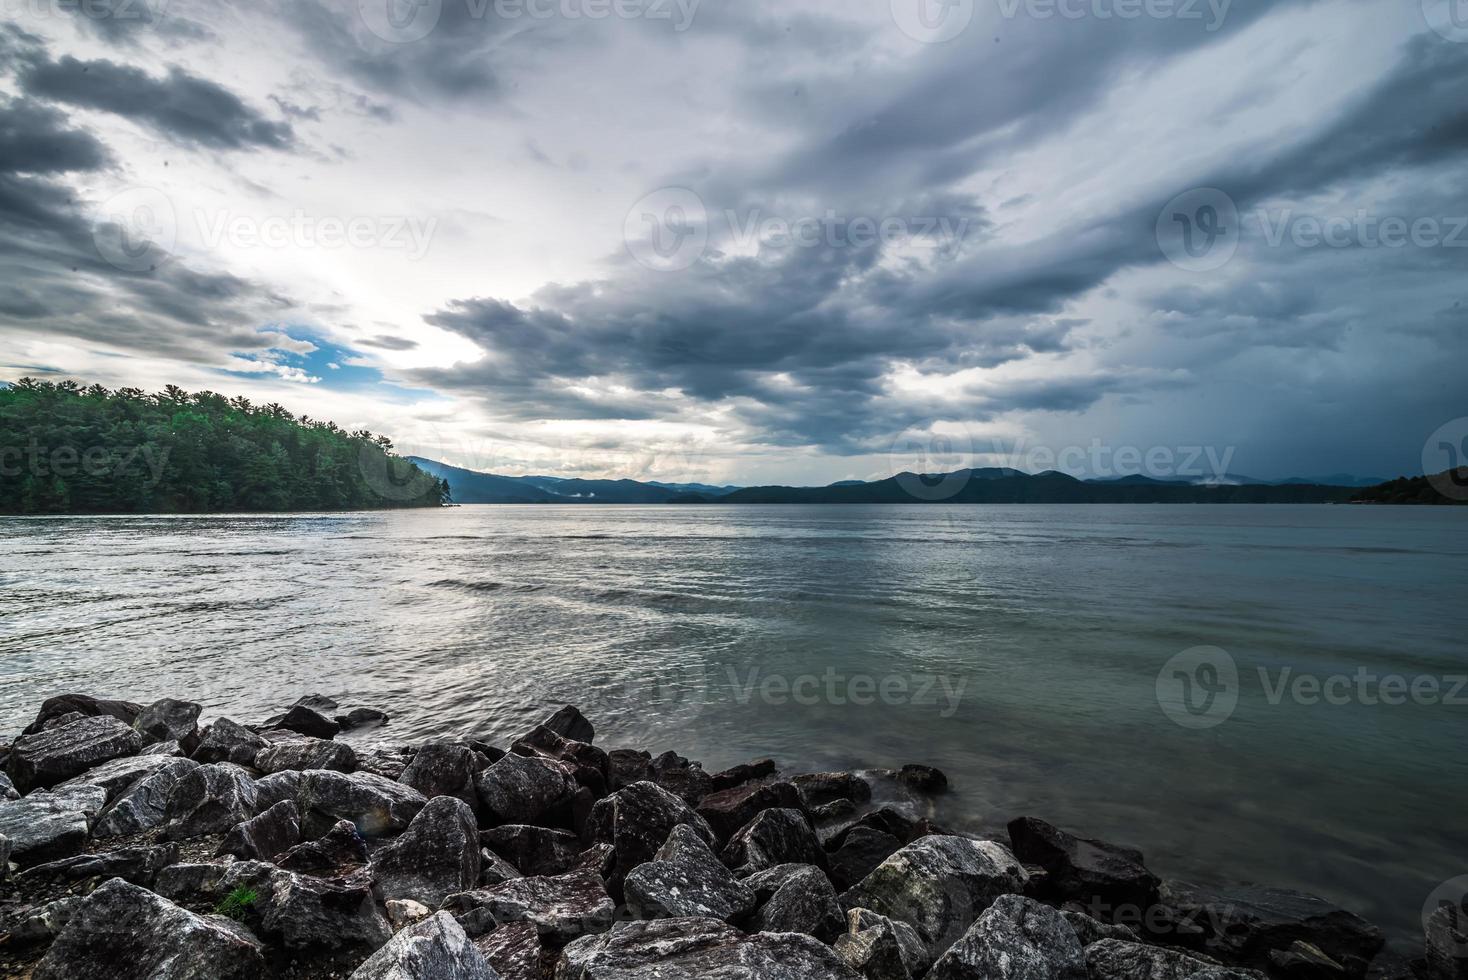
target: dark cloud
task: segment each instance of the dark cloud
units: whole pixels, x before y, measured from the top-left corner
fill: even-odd
[[[379,335],[375,337],[358,341],[358,345],[379,349],[398,352],[414,350],[420,346],[418,342],[407,338],[388,335]]]
[[[52,174],[100,169],[109,163],[110,155],[102,143],[90,134],[68,126],[64,115],[54,108],[12,101],[0,108],[0,170],[10,173],[31,174]]]

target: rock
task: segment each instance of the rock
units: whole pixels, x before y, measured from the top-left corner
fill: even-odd
[[[847,834],[841,847],[829,855],[830,878],[837,888],[844,891],[853,887],[874,871],[881,863],[901,849],[902,843],[891,835],[865,827],[857,827]]]
[[[439,741],[423,745],[405,769],[398,781],[420,792],[427,800],[442,796],[457,798],[473,808],[479,805],[475,787],[475,776],[479,770],[474,752],[468,746]]]
[[[1244,980],[1249,977],[1264,980],[1263,975],[1253,971],[1231,970],[1176,950],[1113,939],[1103,939],[1085,948],[1084,953],[1090,980]]]
[[[10,839],[2,834],[0,834],[0,884],[8,879],[9,875],[9,869],[12,847]]]
[[[711,780],[713,791],[717,792],[741,786],[754,781],[768,778],[776,775],[778,771],[777,764],[772,759],[763,759],[746,764],[742,764],[712,775]]]
[[[914,978],[923,977],[932,964],[927,946],[912,926],[905,922],[894,920],[867,909],[850,909],[847,914],[847,933],[854,936],[876,929],[890,933],[894,936],[900,951],[902,961],[909,974]]]
[[[1138,936],[1132,929],[1124,925],[1104,923],[1085,913],[1069,909],[1061,909],[1061,915],[1072,928],[1083,947],[1106,938],[1117,939],[1128,942],[1138,942]]]
[[[667,841],[651,861],[638,866],[627,875],[624,885],[627,906],[634,917],[640,919],[675,918],[711,918],[731,922],[742,919],[756,908],[755,893],[735,879],[696,830],[685,824],[673,828]]]
[[[1443,903],[1427,917],[1424,926],[1427,975],[1431,980],[1468,980],[1468,923],[1464,923],[1461,911],[1452,904]]]
[[[830,944],[843,930],[847,921],[831,882],[819,868],[807,865],[783,865],[746,878],[745,884],[757,894],[761,906],[749,922],[750,931],[785,933],[805,933]]]
[[[590,744],[594,743],[595,731],[593,726],[576,707],[568,705],[559,709],[541,723],[540,727],[544,727],[570,741]]]
[[[446,913],[439,913],[424,921],[403,930],[352,973],[351,980],[500,980],[483,955],[469,940],[457,922]]]
[[[358,771],[367,772],[395,781],[399,779],[411,761],[411,755],[401,749],[391,750],[372,749],[358,752]]]
[[[294,801],[287,800],[278,803],[253,818],[238,824],[230,830],[216,852],[216,856],[230,855],[243,860],[270,861],[300,842],[300,828],[298,812]]]
[[[219,897],[221,885],[229,866],[221,863],[181,863],[168,866],[159,871],[152,889],[156,893],[172,901],[182,904],[200,903]]]
[[[531,922],[548,942],[559,946],[585,934],[604,932],[611,928],[615,913],[615,907],[602,879],[588,869],[557,877],[530,877],[515,879],[493,887],[450,896],[444,904],[445,909],[454,913],[471,935],[480,936],[496,926],[521,921]]]
[[[1074,932],[1058,911],[1018,895],[1003,895],[996,899],[959,941],[940,957],[925,980],[966,980],[976,976],[988,980],[1089,980],[1084,950]]]
[[[510,754],[476,776],[475,785],[482,812],[490,825],[513,824],[532,824],[549,809],[573,795],[577,787],[566,766],[542,759]]]
[[[927,947],[929,957],[935,961],[964,934],[970,925],[1001,895],[1023,893],[1027,875],[1014,855],[999,843],[944,836],[928,836],[904,848],[885,861],[861,883],[841,896],[843,907],[869,909],[913,926]]]
[[[32,944],[49,943],[63,930],[83,901],[81,896],[69,896],[46,904],[25,917],[10,931],[10,942],[17,944]]]
[[[176,742],[183,746],[192,747],[197,744],[198,735],[197,722],[203,707],[195,703],[171,699],[162,699],[143,709],[133,723],[133,727],[142,737],[145,745],[168,742]]]
[[[598,802],[591,811],[587,831],[590,843],[610,844],[615,849],[615,863],[608,877],[608,883],[614,894],[621,895],[621,883],[633,868],[653,859],[676,826],[688,824],[711,846],[716,840],[707,822],[678,797],[651,782],[638,782]]]
[[[332,719],[312,708],[302,704],[297,704],[291,708],[271,726],[319,739],[330,740],[340,731],[338,724]]]
[[[179,850],[175,844],[130,847],[107,853],[83,854],[32,867],[21,873],[18,880],[24,882],[48,882],[69,884],[95,878],[119,878],[136,885],[150,888],[161,869],[177,862]]]
[[[267,775],[288,771],[329,770],[352,774],[357,768],[357,757],[351,746],[343,743],[306,737],[291,741],[276,743],[256,754],[254,768]]]
[[[688,805],[696,807],[704,798],[713,792],[712,777],[698,764],[671,752],[667,752],[652,760],[653,782],[683,799]]]
[[[391,899],[385,902],[385,908],[388,920],[395,932],[428,918],[434,914],[432,910],[420,903],[412,900],[402,899]]]
[[[947,776],[941,771],[933,767],[922,765],[910,764],[902,767],[896,777],[898,782],[919,793],[931,796],[939,795],[947,791],[949,785]]]
[[[106,791],[94,786],[79,786],[50,792],[37,791],[19,800],[0,803],[0,832],[10,843],[10,860],[24,867],[74,855],[84,848],[92,822],[104,804]]]
[[[303,834],[310,836],[325,832],[341,820],[350,821],[363,836],[372,838],[401,833],[428,801],[414,789],[376,775],[361,772],[350,774],[313,770],[302,773],[296,802],[301,815]]]
[[[259,805],[262,810],[286,800],[297,801],[304,778],[303,772],[288,770],[268,775],[255,781]]]
[[[93,829],[93,835],[101,839],[133,835],[161,826],[167,818],[168,800],[180,778],[199,767],[199,763],[189,759],[158,756],[138,758],[159,758],[164,762],[150,773],[134,781],[115,798],[102,813]]]
[[[565,873],[575,865],[583,850],[580,839],[575,835],[567,832],[522,825],[508,825],[483,832],[480,837],[480,842],[508,862],[526,876],[553,876]]]
[[[880,923],[861,931],[839,935],[834,944],[835,952],[852,970],[868,980],[909,980],[912,976],[903,958],[901,948],[891,921],[885,919]]]
[[[537,757],[566,764],[577,784],[590,790],[597,799],[607,794],[607,777],[610,767],[609,757],[605,751],[593,745],[569,740],[544,727],[538,727],[511,745],[511,753],[533,758]]]
[[[865,814],[847,825],[824,829],[821,835],[828,850],[836,851],[843,846],[848,836],[859,828],[875,830],[892,836],[905,846],[926,835],[922,821],[916,820],[890,806],[885,806]]]
[[[256,815],[258,806],[255,784],[241,767],[227,764],[201,765],[178,778],[169,795],[166,805],[165,836],[172,840],[184,840],[228,831],[236,825]]]
[[[648,752],[624,749],[614,749],[609,752],[608,786],[610,791],[617,792],[639,782],[652,781],[651,756]]]
[[[366,728],[379,727],[387,724],[390,720],[389,714],[379,710],[368,708],[356,708],[344,715],[337,715],[334,720],[342,730],[353,730]]]
[[[144,746],[139,755],[150,756],[156,755],[171,757],[186,757],[190,754],[183,749],[180,743],[175,741],[167,741]]]
[[[42,731],[47,731],[73,723],[73,722],[85,720],[88,716],[79,712],[72,712],[67,714],[51,718],[42,724]]]
[[[462,800],[440,795],[429,801],[413,820],[403,834],[372,856],[371,867],[382,895],[388,898],[415,900],[437,909],[448,896],[476,888],[480,873],[479,831],[473,811]]]
[[[267,864],[245,861],[230,865],[219,886],[222,892],[229,895],[241,889],[256,896],[246,920],[258,925],[259,934],[292,950],[379,949],[393,934],[374,896],[372,876],[364,870],[327,878],[309,874],[299,874]]]
[[[860,809],[855,802],[848,800],[835,800],[830,803],[810,809],[809,812],[812,820],[818,824],[837,821],[854,816]]]
[[[8,773],[16,789],[24,795],[38,788],[50,788],[115,758],[136,755],[142,746],[141,736],[125,723],[111,716],[88,718],[18,738],[12,748],[7,765]]]
[[[1098,840],[1078,838],[1037,818],[1023,817],[1010,822],[1008,829],[1015,853],[1022,861],[1040,866],[1048,874],[1046,889],[1055,900],[1077,902],[1089,909],[1107,910],[1100,918],[1113,919],[1118,911],[1138,915],[1157,903],[1159,880],[1146,869],[1141,851]]]
[[[278,866],[288,870],[305,873],[337,872],[345,868],[366,865],[369,859],[366,842],[350,821],[339,822],[320,838],[304,842],[289,849],[275,861]]]
[[[733,836],[762,812],[771,809],[786,809],[803,810],[804,806],[800,792],[794,784],[789,782],[777,782],[768,784],[754,785],[748,784],[712,793],[701,800],[696,810],[708,823],[721,845],[726,845]]]
[[[338,710],[340,706],[336,700],[321,694],[309,694],[295,701],[295,706],[301,706],[325,715]]]
[[[14,800],[20,798],[20,794],[14,787],[8,776],[0,772],[0,800]]]
[[[771,809],[761,813],[733,837],[723,853],[723,862],[735,869],[735,874],[742,878],[782,864],[808,864],[823,868],[827,865],[827,857],[809,823],[801,811],[790,809]]]
[[[199,744],[190,757],[196,761],[204,764],[221,763],[231,763],[239,766],[252,767],[258,752],[269,747],[269,743],[258,735],[227,718],[220,718],[202,731]]]
[[[89,717],[113,717],[131,726],[142,709],[140,705],[130,702],[98,699],[84,695],[70,694],[48,699],[43,703],[35,721],[23,731],[25,735],[34,734],[43,730],[48,721],[61,716],[76,713]]]
[[[137,755],[122,757],[105,763],[59,785],[57,789],[87,785],[103,789],[108,804],[146,778],[160,771],[177,769],[176,760],[156,755]]]
[[[524,876],[515,866],[489,849],[481,849],[481,870],[479,884],[481,888],[491,887]]]
[[[111,880],[94,891],[81,903],[34,972],[34,980],[113,980],[117,978],[147,978],[151,980],[190,980],[206,976],[214,980],[255,980],[266,972],[261,944],[244,928],[221,918],[197,916],[148,891],[120,880]]]
[[[790,781],[796,786],[807,807],[821,806],[839,800],[849,800],[857,803],[868,802],[872,797],[871,786],[861,777],[849,772],[798,775]]]
[[[551,980],[558,954],[543,943],[535,926],[527,921],[505,925],[474,941],[474,945],[483,955],[502,980]]]
[[[861,980],[830,948],[807,936],[764,933],[746,936],[727,924],[712,919],[677,919],[630,923],[608,935],[586,937],[567,947],[557,968],[556,980],[765,980]]]
[[[1274,950],[1269,953],[1270,975],[1286,980],[1345,980],[1349,975],[1345,968],[1316,947],[1307,943],[1296,941],[1285,950]]]

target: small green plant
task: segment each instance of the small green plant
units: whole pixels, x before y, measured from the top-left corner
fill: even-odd
[[[255,890],[244,887],[239,887],[234,890],[222,900],[216,908],[215,913],[238,921],[242,921],[247,911],[254,906],[260,896]]]

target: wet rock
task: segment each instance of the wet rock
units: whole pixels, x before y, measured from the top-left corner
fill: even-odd
[[[297,704],[289,709],[278,719],[272,719],[273,723],[270,727],[284,729],[315,738],[326,740],[333,739],[340,729],[337,723],[331,718],[314,709],[303,704]]]
[[[142,709],[140,705],[132,702],[98,699],[86,695],[70,694],[47,699],[42,705],[34,722],[23,731],[25,735],[34,734],[43,730],[47,722],[58,717],[75,713],[88,717],[113,717],[131,726]]]
[[[858,805],[851,800],[836,800],[822,806],[816,807],[809,810],[812,821],[818,823],[830,823],[855,816],[859,809]]]
[[[166,805],[165,835],[172,840],[184,840],[228,831],[237,824],[249,819],[259,811],[255,784],[241,767],[225,764],[198,766],[179,777],[170,791]]]
[[[1264,980],[1263,975],[1253,971],[1225,969],[1217,964],[1176,950],[1105,938],[1085,948],[1084,955],[1091,980],[1245,980],[1249,978]]]
[[[837,888],[844,891],[853,887],[873,872],[881,863],[901,849],[902,843],[891,835],[865,827],[857,827],[847,834],[841,847],[829,856],[830,876]]]
[[[613,793],[637,783],[652,780],[651,755],[643,751],[623,749],[614,749],[609,752],[608,788]]]
[[[240,766],[253,767],[258,752],[269,747],[269,743],[257,734],[227,718],[220,718],[202,731],[199,744],[190,757],[196,761],[204,764],[229,763]]]
[[[534,824],[541,815],[576,792],[576,785],[566,766],[541,759],[510,754],[476,776],[475,785],[482,814],[490,825],[513,824]]]
[[[337,701],[327,696],[319,694],[309,694],[295,701],[295,706],[302,706],[324,715],[328,715],[338,710],[340,706]]]
[[[113,759],[137,754],[142,745],[141,737],[126,724],[110,716],[85,718],[56,728],[22,736],[14,743],[7,764],[7,771],[16,789],[24,795],[40,788],[50,788]]]
[[[38,791],[18,800],[0,803],[0,834],[10,841],[10,860],[24,867],[74,855],[84,848],[92,822],[105,802],[105,791],[98,787],[85,785],[52,791]]]
[[[1468,980],[1468,922],[1464,921],[1462,911],[1450,904],[1443,904],[1428,916],[1424,924],[1426,967],[1429,980]]]
[[[474,937],[481,936],[495,927],[514,922],[531,922],[549,943],[560,945],[586,934],[603,932],[611,928],[615,907],[602,879],[591,871],[584,870],[563,876],[518,878],[493,887],[450,896],[444,905]]]
[[[437,909],[449,895],[472,889],[478,884],[480,873],[479,831],[473,811],[462,800],[440,795],[429,801],[413,820],[403,834],[372,856],[371,867],[382,895],[387,898],[415,900]]]
[[[848,836],[860,828],[870,829],[892,836],[905,846],[926,835],[924,823],[890,806],[884,806],[865,814],[850,823],[822,829],[821,836],[828,850],[834,851],[843,846]]]
[[[551,980],[558,954],[543,943],[535,926],[530,922],[508,923],[473,942],[502,980]]]
[[[853,772],[803,774],[793,777],[791,781],[797,788],[807,807],[822,806],[838,800],[847,800],[858,803],[870,801],[872,794],[871,785]]]
[[[868,980],[910,980],[912,974],[905,963],[893,924],[890,920],[884,920],[862,931],[843,934],[835,940],[834,949],[839,957],[854,971]]]
[[[256,754],[254,768],[267,775],[289,771],[327,770],[350,773],[357,769],[356,753],[349,745],[339,742],[304,737],[294,740],[275,743]]]
[[[295,950],[379,949],[391,936],[391,929],[374,896],[372,876],[364,870],[329,878],[297,873],[267,864],[246,861],[230,864],[219,886],[225,895],[241,889],[256,896],[246,919],[273,943]]]
[[[522,825],[508,825],[483,832],[479,841],[508,862],[525,875],[536,876],[553,876],[565,873],[575,865],[583,850],[580,839],[575,835],[567,832]]]
[[[627,875],[624,885],[627,906],[634,917],[640,919],[673,918],[711,918],[731,922],[742,919],[755,909],[756,897],[753,891],[735,879],[696,830],[686,824],[673,828],[667,841],[650,862],[639,865]]]
[[[830,944],[845,928],[846,919],[832,883],[820,869],[810,865],[783,865],[755,875],[745,880],[745,884],[757,894],[760,906],[748,925],[751,931],[783,933],[805,933]]]
[[[771,809],[804,809],[800,791],[791,782],[775,782],[767,784],[748,784],[712,793],[701,800],[696,811],[706,820],[721,844],[727,844],[732,837],[763,811]]]
[[[469,940],[457,922],[445,912],[401,931],[356,970],[350,980],[500,980],[483,955]]]
[[[696,806],[713,791],[712,777],[697,763],[680,756],[673,752],[666,752],[652,760],[651,765],[653,782],[683,799],[690,806]]]
[[[717,978],[731,980],[861,980],[831,949],[808,936],[764,933],[746,936],[727,924],[711,919],[677,919],[630,923],[608,935],[583,938],[567,947],[557,968],[557,980],[693,980],[697,978]]]
[[[801,811],[790,809],[764,810],[733,837],[723,853],[723,860],[741,878],[784,864],[808,864],[823,868],[827,865],[827,857],[807,819]]]
[[[296,872],[317,874],[334,872],[368,863],[368,850],[365,839],[358,833],[353,823],[343,820],[334,825],[327,833],[314,840],[307,841],[290,848],[275,861],[279,867]]]
[[[939,795],[947,791],[949,785],[947,776],[941,770],[925,765],[910,764],[902,767],[896,777],[898,782],[919,793],[930,796]]]
[[[300,828],[298,811],[294,802],[287,800],[278,803],[253,818],[238,824],[230,830],[216,852],[216,856],[230,855],[245,860],[270,861],[300,842]]]
[[[615,863],[608,877],[608,883],[614,894],[621,895],[621,883],[633,868],[653,859],[676,826],[688,824],[711,846],[716,838],[706,821],[677,796],[650,782],[641,782],[632,785],[596,803],[591,812],[587,827],[588,839],[592,844],[609,844],[615,849]]]
[[[130,883],[150,888],[161,869],[177,862],[179,850],[175,844],[157,846],[137,846],[106,853],[82,854],[29,868],[17,877],[20,882],[48,882],[66,884],[97,878],[120,878]]]
[[[571,741],[589,744],[594,743],[595,733],[594,727],[576,707],[568,705],[559,709],[542,722],[541,726]]]
[[[344,715],[337,715],[334,720],[342,730],[353,730],[385,726],[390,720],[389,715],[381,710],[369,708],[356,708]]]
[[[156,980],[190,980],[206,976],[214,980],[255,980],[266,972],[260,942],[243,927],[222,918],[197,916],[146,890],[115,879],[93,891],[76,910],[34,973],[35,980],[112,980],[128,976]]]
[[[711,779],[713,791],[717,792],[741,786],[759,780],[775,776],[778,771],[777,763],[770,759],[764,759],[739,765],[718,773],[712,774]]]
[[[1046,871],[1048,897],[1061,901],[1075,901],[1087,907],[1145,910],[1157,903],[1159,880],[1145,868],[1142,852],[1138,850],[1098,840],[1079,838],[1035,817],[1022,817],[1010,822],[1008,829],[1015,853],[1022,861],[1037,865]]]
[[[475,776],[479,769],[474,751],[465,745],[439,741],[426,743],[418,751],[399,778],[400,782],[418,791],[427,799],[438,797],[452,797],[462,801],[472,808],[479,805],[474,782]]]
[[[1346,980],[1349,976],[1345,968],[1315,946],[1297,940],[1284,950],[1273,950],[1269,954],[1270,975],[1285,980]]]
[[[914,978],[923,977],[932,964],[927,945],[912,926],[905,922],[889,918],[867,909],[855,908],[847,912],[847,934],[858,935],[874,929],[887,932],[894,936],[900,951],[902,961],[909,974]]]
[[[903,848],[884,862],[862,882],[841,896],[843,907],[869,909],[913,926],[927,947],[929,956],[935,960],[959,939],[969,927],[1000,895],[1023,893],[1027,874],[1013,854],[999,843],[957,837],[929,836]]]
[[[981,976],[987,980],[1087,980],[1088,972],[1083,949],[1074,932],[1058,911],[1018,895],[1005,895],[997,898],[958,942],[939,958],[927,976],[927,980],[965,980]]]
[[[17,944],[37,944],[51,942],[63,930],[82,903],[83,898],[79,896],[69,896],[46,904],[22,919],[10,932],[10,942]]]
[[[303,834],[310,836],[326,832],[339,821],[346,820],[353,824],[359,833],[368,838],[387,836],[401,832],[427,803],[426,799],[412,788],[376,775],[361,772],[350,774],[314,770],[302,773],[296,802],[301,815]]]
[[[198,735],[197,722],[203,707],[195,703],[172,699],[162,699],[141,710],[132,726],[142,737],[145,745],[168,742],[176,742],[183,746],[191,747],[197,744]]]

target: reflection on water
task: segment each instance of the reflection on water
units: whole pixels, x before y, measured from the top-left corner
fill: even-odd
[[[1407,935],[1432,887],[1468,870],[1455,836],[1468,803],[1468,762],[1461,751],[1468,704],[1271,704],[1265,677],[1375,673],[1447,677],[1468,672],[1463,639],[1468,633],[1468,515],[1441,510],[1175,507],[476,508],[347,516],[0,520],[0,731],[17,731],[44,697],[69,690],[134,699],[184,696],[252,722],[309,691],[390,710],[392,739],[460,731],[504,739],[562,700],[581,704],[608,744],[677,749],[716,768],[768,754],[795,768],[934,762],[954,777],[946,822],[984,831],[1024,812],[1143,846],[1161,873],[1204,879],[1242,878],[1314,890]],[[1169,722],[1154,694],[1158,671],[1173,655],[1198,645],[1225,648],[1239,664],[1243,690],[1234,716],[1214,729],[1192,730]]]

